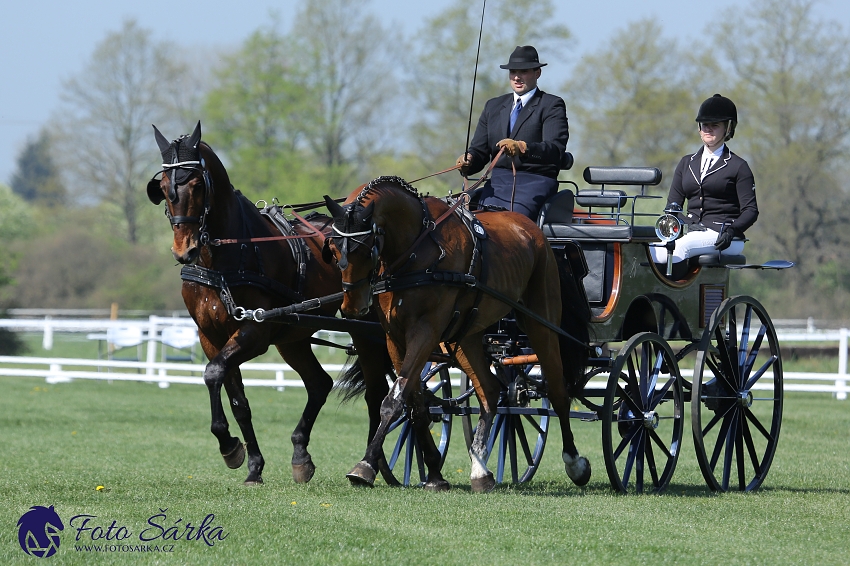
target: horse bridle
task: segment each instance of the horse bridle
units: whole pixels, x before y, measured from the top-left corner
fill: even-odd
[[[161,173],[168,173],[167,177],[169,184],[167,193],[169,201],[174,205],[178,200],[176,170],[198,171],[202,174],[204,185],[204,210],[199,216],[190,216],[172,215],[167,204],[165,208],[165,214],[173,228],[181,224],[199,224],[199,243],[204,246],[211,240],[207,229],[207,220],[211,207],[211,199],[213,188],[213,184],[203,157],[199,155],[199,160],[186,161],[178,162],[177,150],[175,146],[173,153],[172,163],[168,164],[163,163],[161,170],[154,175],[150,183],[160,183],[155,177]],[[182,136],[173,145],[180,142],[186,136]]]
[[[366,276],[357,281],[349,283],[342,280],[342,292],[350,292],[366,284],[372,286],[376,279],[380,256],[381,248],[378,242],[377,237],[385,232],[373,222],[370,230],[354,232],[345,232],[339,229],[335,225],[331,227],[337,235],[327,239],[333,240],[336,246],[336,240],[341,240],[341,244],[337,246],[340,251],[340,257],[338,264],[341,270],[345,269],[348,265],[348,253],[354,250],[358,245],[369,246],[366,239],[371,236],[371,269]],[[348,240],[353,240],[354,244],[350,245]],[[347,212],[353,213],[353,208]],[[371,307],[371,293],[369,301]]]

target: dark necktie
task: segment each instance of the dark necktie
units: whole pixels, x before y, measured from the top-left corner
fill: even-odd
[[[510,121],[508,135],[510,135],[513,130],[515,123],[520,112],[522,108],[522,103],[521,99],[518,99],[516,104],[510,115]]]

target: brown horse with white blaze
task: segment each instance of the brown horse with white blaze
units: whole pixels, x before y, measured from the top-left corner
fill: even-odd
[[[239,468],[248,454],[247,486],[262,483],[264,462],[257,440],[239,366],[275,345],[283,359],[301,376],[308,394],[307,403],[291,438],[293,445],[292,469],[295,482],[308,482],[316,470],[307,448],[313,425],[334,383],[312,352],[310,338],[315,330],[240,317],[239,308],[270,309],[336,293],[340,290],[340,271],[319,259],[330,218],[319,215],[309,220],[309,227],[302,222],[292,222],[292,228],[305,247],[299,258],[288,242],[277,239],[282,232],[232,185],[224,166],[209,145],[201,141],[200,121],[192,134],[170,142],[154,127],[156,140],[163,157],[162,179],[153,179],[146,190],[153,204],[166,203],[165,213],[171,222],[174,234],[172,252],[176,260],[184,265],[182,293],[187,310],[198,326],[201,345],[210,362],[203,373],[211,404],[211,431],[217,439],[222,456],[229,468]],[[388,390],[385,375],[391,370],[385,343],[368,336],[351,335],[367,382],[366,398],[371,422],[369,439],[377,427],[380,403]],[[227,392],[231,409],[246,443],[231,435],[221,399],[221,387]],[[340,302],[325,303],[314,313],[334,317]],[[227,238],[249,241],[251,245],[214,245]]]
[[[570,314],[581,311],[562,304],[558,270],[553,252],[541,230],[525,216],[510,212],[482,212],[475,215],[487,236],[478,237],[439,199],[420,196],[415,189],[397,177],[381,177],[351,193],[342,207],[325,197],[334,219],[334,233],[325,243],[341,269],[345,294],[341,309],[347,315],[361,315],[370,308],[374,284],[384,284],[386,291],[377,295],[378,310],[387,336],[387,343],[398,377],[381,406],[381,423],[363,458],[348,475],[353,484],[373,484],[386,430],[407,404],[422,444],[428,469],[427,490],[449,489],[449,483],[441,476],[439,454],[426,431],[430,420],[417,376],[430,355],[442,345],[455,355],[458,364],[471,378],[482,409],[470,452],[472,491],[485,492],[496,486],[493,474],[486,468],[486,446],[501,387],[492,373],[483,346],[484,332],[513,308],[498,297],[498,293],[556,326],[566,312],[574,341],[559,340],[559,333],[517,309],[516,316],[539,358],[551,404],[561,420],[564,459],[567,474],[579,486],[590,480],[590,463],[576,450],[569,424],[570,391],[582,378],[587,359],[588,321]],[[475,279],[482,287],[469,285]]]

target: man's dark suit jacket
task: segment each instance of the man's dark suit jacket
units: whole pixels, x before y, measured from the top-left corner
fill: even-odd
[[[518,158],[517,170],[553,178],[558,176],[562,156],[565,151],[569,135],[565,104],[562,98],[545,93],[539,89],[522,109],[511,133],[508,130],[514,97],[513,92],[487,101],[479,121],[469,149],[471,165],[468,170],[470,175],[481,171],[498,152],[497,142],[506,138],[524,141],[527,145],[527,151]],[[511,158],[504,154],[495,167],[511,169]]]

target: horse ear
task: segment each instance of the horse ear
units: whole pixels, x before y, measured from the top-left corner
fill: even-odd
[[[187,143],[193,148],[197,148],[199,143],[201,139],[201,123],[199,120],[196,126]]]
[[[155,138],[161,153],[165,154],[164,153],[169,150],[171,144],[160,132],[155,125],[152,125],[155,133]]]
[[[327,195],[324,195],[324,199],[327,207],[332,216],[336,219],[344,217],[344,210],[342,206],[341,206]]]
[[[160,181],[154,177],[148,182],[147,187],[147,194],[149,199],[153,204],[158,205],[164,200],[164,196],[160,185]]]

